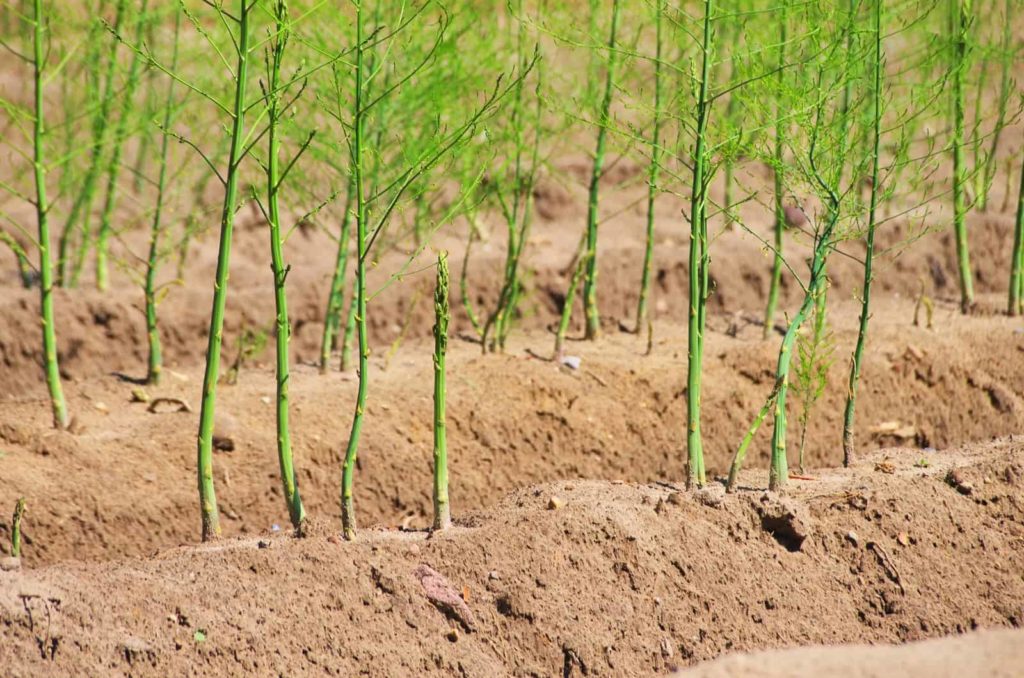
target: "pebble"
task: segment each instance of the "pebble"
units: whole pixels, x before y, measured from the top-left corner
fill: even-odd
[[[556,496],[552,496],[549,500],[547,506],[548,510],[557,510],[563,508],[565,505],[565,500],[561,498]]]
[[[564,356],[561,360],[561,364],[566,366],[573,370],[577,370],[580,368],[582,360],[580,356]]]
[[[846,539],[850,541],[854,546],[859,546],[859,539],[857,533],[851,530],[846,535]]]

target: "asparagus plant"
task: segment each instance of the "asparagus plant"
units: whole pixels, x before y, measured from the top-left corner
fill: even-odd
[[[17,500],[12,518],[11,537],[11,550],[10,555],[14,558],[20,558],[22,549],[22,523],[26,507],[26,500],[22,497]]]
[[[618,29],[620,14],[620,0],[612,0],[612,11],[607,48],[607,56],[604,91],[598,112],[598,132],[588,193],[587,218],[587,242],[586,249],[587,271],[583,283],[583,299],[586,322],[585,338],[596,339],[600,332],[600,316],[597,300],[597,284],[598,268],[597,249],[598,239],[600,183],[603,175],[608,131],[611,123],[610,113],[619,54],[617,47]]]
[[[872,89],[873,96],[870,192],[864,268],[864,278],[861,295],[861,305],[857,341],[852,355],[848,391],[844,415],[843,438],[843,466],[852,465],[855,456],[854,443],[854,420],[857,394],[870,316],[871,291],[873,280],[873,266],[878,204],[881,190],[880,155],[882,128],[882,101],[883,95],[882,82],[885,59],[882,44],[881,20],[883,0],[875,0],[873,10],[874,46]]]
[[[265,170],[267,185],[267,206],[265,212],[269,228],[271,264],[274,280],[276,317],[275,321],[276,371],[276,417],[278,457],[285,501],[292,525],[297,533],[302,533],[305,513],[298,488],[294,467],[289,420],[289,348],[291,329],[288,313],[286,290],[286,281],[290,268],[284,263],[280,205],[280,190],[289,173],[311,140],[312,135],[284,168],[280,167],[280,125],[289,103],[283,100],[286,87],[282,80],[282,65],[291,30],[286,0],[275,0],[272,7],[274,22],[267,49],[267,84],[264,91],[268,128],[267,132],[268,148]]]
[[[648,305],[651,283],[651,275],[653,263],[655,228],[655,207],[663,153],[661,146],[664,68],[663,63],[663,18],[665,10],[663,0],[656,0],[653,10],[655,23],[654,96],[652,129],[650,141],[650,162],[648,170],[648,187],[644,257],[642,266],[641,281],[636,317],[635,332],[639,335],[646,326],[650,339],[652,323],[649,316]]]
[[[1014,230],[1014,243],[1011,255],[1011,269],[1009,291],[1008,314],[1012,316],[1024,313],[1024,162],[1022,162],[1019,192]],[[1024,160],[1024,148],[1021,153]]]
[[[34,103],[32,118],[33,122],[33,165],[36,195],[34,203],[38,230],[38,236],[41,312],[45,374],[51,402],[54,426],[63,429],[69,425],[69,417],[62,388],[57,351],[53,301],[53,277],[48,216],[50,210],[46,190],[46,176],[47,172],[45,146],[46,132],[44,94],[48,28],[44,9],[43,0],[33,0],[33,12],[31,24],[33,29],[32,52],[31,62],[33,67]]]
[[[706,482],[701,427],[701,395],[707,295],[709,291],[708,189],[712,173],[707,135],[712,105],[710,94],[711,67],[714,47],[712,26],[715,0],[703,0],[701,63],[696,85],[697,95],[695,106],[695,139],[690,209],[689,288],[687,385],[687,485],[701,487]]]
[[[438,531],[451,527],[450,507],[448,485],[448,460],[446,426],[446,360],[450,314],[449,303],[449,274],[446,254],[442,253],[438,255],[437,268],[437,279],[434,299],[435,323],[433,331],[435,343],[433,360],[434,376],[434,417],[433,421],[434,455],[434,480],[433,493],[434,515],[433,528]]]
[[[124,102],[113,134],[111,154],[106,170],[106,192],[96,237],[96,288],[101,291],[106,291],[109,286],[108,251],[114,210],[117,204],[118,181],[120,177],[123,151],[133,119],[135,94],[139,81],[143,59],[140,53],[134,51],[130,64],[127,80],[122,97]],[[149,21],[147,16],[148,0],[141,0],[140,14],[136,21],[135,44],[141,44]]]
[[[784,265],[783,253],[786,218],[784,199],[785,175],[784,152],[786,141],[786,127],[789,123],[789,118],[783,113],[782,96],[785,86],[786,71],[784,67],[788,40],[788,0],[781,0],[779,7],[778,27],[779,31],[776,54],[777,70],[775,76],[777,83],[777,94],[775,98],[774,152],[772,156],[774,221],[773,232],[773,264],[765,313],[763,335],[766,340],[773,332],[780,288]]]
[[[156,283],[161,256],[161,235],[164,227],[163,220],[168,179],[168,168],[170,136],[169,131],[175,106],[175,79],[168,79],[166,99],[164,103],[162,126],[164,133],[161,141],[156,203],[150,228],[150,236],[144,283],[145,310],[148,345],[147,383],[153,385],[160,384],[163,366],[162,347],[158,320],[158,296],[161,289]],[[178,11],[175,16],[175,22],[172,53],[170,67],[172,71],[177,70],[179,55],[179,48],[182,13]]]
[[[81,188],[74,201],[63,226],[59,243],[58,266],[58,281],[62,287],[76,287],[82,270],[86,254],[91,247],[90,224],[93,203],[98,182],[103,171],[109,141],[111,110],[115,102],[116,75],[118,66],[118,39],[113,39],[103,62],[102,91],[98,93],[100,103],[92,120],[92,134],[88,166],[81,183]],[[115,36],[120,34],[128,9],[126,0],[117,0],[114,20],[110,27]],[[72,259],[71,242],[77,229],[79,236],[78,248]]]
[[[964,153],[965,137],[965,80],[968,64],[970,31],[974,16],[971,0],[950,0],[950,27],[952,54],[951,71],[952,83],[952,137],[951,146],[953,166],[952,188],[954,229],[961,296],[961,311],[966,315],[974,303],[973,274],[970,261],[966,220],[968,208],[966,194],[968,175]]]

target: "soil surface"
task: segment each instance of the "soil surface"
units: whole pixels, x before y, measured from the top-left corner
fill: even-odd
[[[445,533],[374,528],[361,531],[355,542],[344,542],[328,529],[304,538],[269,534],[168,550],[151,557],[89,564],[74,562],[0,573],[0,662],[14,677],[46,675],[346,675],[589,676],[652,675],[732,652],[813,644],[904,642],[992,627],[1018,627],[1024,620],[1024,469],[1021,443],[1005,440],[933,454],[923,468],[916,450],[892,449],[865,456],[856,467],[793,481],[787,497],[764,493],[761,472],[748,472],[732,496],[717,484],[694,494],[667,483],[563,481],[517,490],[485,511],[462,513],[455,528]],[[865,664],[863,675],[883,661],[898,675],[930,676],[928,661],[881,654]],[[988,666],[1003,667],[1020,654],[1019,636],[981,636],[1000,651],[986,656]],[[712,666],[699,675],[736,675]],[[981,667],[964,675],[992,675]],[[841,660],[826,654],[826,667]]]
[[[1002,314],[1013,223],[1009,209],[971,215],[969,225],[979,302],[970,316],[960,316],[951,234],[925,231],[896,216],[883,232],[857,418],[855,468],[837,472],[849,353],[855,339],[862,274],[859,245],[845,245],[830,263],[830,319],[836,360],[806,428],[803,469],[785,498],[765,494],[770,424],[754,438],[740,492],[722,499],[718,485],[696,494],[672,484],[684,476],[687,236],[677,197],[659,200],[652,339],[632,333],[644,235],[642,168],[617,160],[605,178],[599,288],[604,334],[598,342],[569,341],[567,353],[580,359],[577,369],[551,362],[552,334],[585,215],[585,162],[560,158],[536,191],[537,220],[523,258],[528,272],[523,306],[504,354],[483,354],[457,294],[447,382],[454,530],[429,535],[431,452],[431,297],[430,251],[389,248],[372,272],[370,397],[354,497],[362,531],[354,544],[338,539],[340,468],[357,386],[354,373],[316,367],[327,289],[336,249],[329,223],[296,230],[288,245],[288,292],[293,325],[292,426],[300,489],[314,528],[306,539],[288,535],[275,447],[273,350],[257,351],[218,393],[215,474],[226,540],[200,547],[194,449],[217,235],[210,230],[192,241],[182,285],[173,285],[159,309],[167,362],[161,387],[139,386],[147,357],[141,293],[124,268],[145,245],[137,232],[120,235],[112,290],[99,294],[87,272],[81,289],[56,292],[61,368],[74,421],[69,431],[53,431],[40,374],[38,289],[22,290],[7,251],[0,254],[0,552],[7,548],[15,499],[28,499],[23,560],[0,569],[0,666],[11,675],[303,675],[634,676],[669,672],[725,655],[809,645],[896,643],[1024,624],[1024,325]],[[781,310],[765,339],[763,310],[770,272],[768,213],[753,201],[742,208],[749,230],[716,228],[703,395],[705,452],[711,477],[724,473],[739,441],[771,389],[781,330],[803,291],[792,273],[784,275]],[[804,665],[931,676],[934,657],[951,652],[989,676],[1014,661],[1021,637],[1001,632],[946,640],[939,650],[807,649],[791,660],[794,674]],[[272,345],[273,300],[265,223],[244,213],[236,230],[225,338],[225,364],[234,360],[243,331],[261,333]],[[474,245],[466,275],[472,308],[485,317],[497,297],[505,257],[499,220],[484,218],[490,235]],[[454,281],[461,276],[467,226],[458,222],[434,243],[450,252]],[[791,465],[799,472],[800,398],[790,404]],[[739,658],[700,669],[742,675],[770,662]],[[786,254],[802,276],[807,238],[791,230]],[[763,166],[743,168],[749,183],[767,180]],[[991,204],[1003,205],[1000,178]]]

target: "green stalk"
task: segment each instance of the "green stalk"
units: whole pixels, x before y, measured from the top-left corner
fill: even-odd
[[[586,273],[589,253],[585,251],[585,240],[581,244],[581,249],[569,285],[564,302],[556,335],[554,350],[554,360],[559,363],[563,356],[563,348],[565,339],[569,326],[578,288]]]
[[[114,211],[117,201],[118,180],[120,176],[124,142],[128,134],[128,127],[134,111],[134,99],[139,80],[142,61],[141,55],[136,52],[132,57],[125,89],[121,97],[124,102],[114,133],[112,154],[107,169],[106,193],[97,235],[96,252],[96,285],[98,290],[105,291],[109,288],[108,255],[111,226]],[[139,18],[136,25],[135,43],[142,43],[145,27],[148,22],[145,15],[148,7],[148,0],[142,0]]]
[[[17,500],[12,519],[11,538],[11,550],[10,555],[14,558],[20,558],[21,554],[22,540],[22,533],[21,526],[25,511],[26,501],[23,497]]]
[[[51,401],[54,426],[60,429],[67,428],[69,418],[61,384],[56,341],[53,299],[53,275],[51,265],[51,251],[48,215],[50,207],[47,200],[46,187],[46,165],[44,159],[44,139],[46,134],[44,116],[44,53],[46,49],[43,0],[34,0],[33,29],[33,73],[34,95],[33,136],[34,147],[33,164],[36,193],[35,203],[38,231],[41,310],[45,373]]]
[[[353,285],[352,292],[346,317],[346,322],[344,335],[342,341],[340,365],[340,371],[347,372],[352,366],[352,359],[351,354],[356,331],[356,313],[358,309],[358,299],[359,293],[356,285]]]
[[[234,217],[237,211],[239,168],[243,152],[243,137],[250,36],[249,20],[252,7],[251,0],[239,0],[239,29],[234,101],[228,166],[225,181],[225,196],[221,219],[218,259],[209,333],[200,416],[198,439],[198,479],[202,521],[202,537],[204,542],[218,538],[221,531],[213,477],[212,448],[216,395],[220,364]]]
[[[73,204],[63,228],[59,243],[58,274],[62,287],[76,287],[91,243],[89,224],[98,181],[102,171],[111,114],[111,107],[116,97],[114,93],[117,64],[118,39],[114,37],[107,58],[100,103],[97,113],[93,120],[92,145],[87,171],[82,181],[82,189]],[[127,0],[117,0],[114,23],[111,29],[119,36],[126,12]],[[79,247],[71,262],[70,241],[76,225],[80,233]]]
[[[287,309],[286,280],[290,268],[284,264],[279,201],[281,185],[285,177],[281,175],[279,165],[280,157],[279,123],[282,110],[280,86],[281,80],[281,66],[289,35],[287,5],[285,0],[278,0],[274,7],[276,30],[269,49],[269,86],[267,90],[268,140],[268,158],[266,167],[271,264],[274,280],[276,319],[276,415],[278,455],[285,500],[291,522],[297,533],[302,533],[305,512],[298,489],[293,460],[289,422],[289,344],[291,328]]]
[[[605,160],[607,132],[610,124],[610,112],[618,54],[616,42],[620,11],[620,0],[612,0],[612,14],[608,45],[607,69],[604,92],[598,119],[598,133],[588,197],[587,230],[587,273],[583,283],[583,298],[586,321],[585,338],[596,339],[600,332],[600,317],[596,295],[598,271],[597,252],[597,245],[599,218],[599,187]]]
[[[794,344],[804,321],[822,293],[826,284],[825,268],[829,251],[833,246],[831,239],[839,218],[839,198],[835,191],[829,187],[830,197],[827,214],[828,221],[820,237],[816,240],[811,266],[810,282],[800,308],[790,323],[780,348],[776,372],[777,395],[775,399],[774,425],[769,483],[769,490],[783,491],[788,479],[788,462],[786,452],[786,437],[787,429],[786,398],[788,391],[788,380]],[[813,168],[814,140],[811,146],[811,163]],[[825,187],[824,181],[818,180]]]
[[[1024,162],[1022,162],[1019,194],[1016,216],[1014,244],[1011,257],[1011,271],[1008,310],[1009,315],[1014,316],[1024,312]],[[1021,156],[1024,158],[1024,151]]]
[[[850,466],[854,459],[854,420],[857,391],[870,316],[869,310],[873,277],[872,270],[876,224],[876,214],[879,196],[880,166],[880,155],[883,53],[882,48],[881,17],[883,0],[875,0],[874,9],[875,50],[873,82],[874,88],[872,166],[868,228],[866,238],[866,247],[862,301],[857,342],[852,356],[847,399],[845,408],[843,434],[843,466]]]
[[[964,150],[965,105],[964,84],[968,48],[967,43],[969,25],[972,20],[971,11],[971,0],[954,0],[952,23],[953,37],[953,138],[952,142],[953,160],[953,196],[954,226],[961,293],[961,312],[967,314],[974,303],[973,278],[970,260],[965,219],[967,210],[965,195],[965,188],[967,181],[967,169],[965,165]]]
[[[365,112],[362,105],[364,72],[363,17],[363,2],[356,2],[356,49],[353,136],[351,148],[351,165],[355,184],[357,239],[356,293],[354,315],[358,334],[359,358],[357,399],[343,466],[341,500],[343,531],[346,540],[354,540],[356,527],[353,496],[353,482],[360,435],[365,412],[368,384],[369,353],[366,310],[367,301],[366,280],[367,232],[367,206],[365,200],[362,172],[363,141],[365,122]]]
[[[748,448],[757,432],[775,403],[780,389],[780,382],[776,380],[774,387],[739,446],[734,456],[731,466],[726,487],[728,492],[734,491],[739,472],[745,459]]]
[[[484,324],[481,336],[482,351],[498,349],[503,350],[514,313],[517,307],[521,285],[519,278],[519,264],[532,220],[532,196],[539,159],[539,148],[543,123],[542,114],[541,78],[538,70],[538,80],[536,90],[536,115],[530,168],[524,168],[524,156],[527,145],[524,137],[526,125],[524,99],[525,79],[521,78],[515,83],[512,109],[509,116],[515,137],[515,150],[511,183],[511,205],[503,198],[499,187],[498,196],[507,228],[507,243],[503,282],[495,308]],[[517,62],[521,71],[527,68],[530,58],[526,51],[524,21],[519,21],[516,39],[516,52]],[[523,16],[523,1],[519,0],[515,14]],[[492,327],[497,336],[493,344],[489,341]]]
[[[772,271],[765,314],[763,337],[769,339],[773,331],[781,281],[784,266],[783,251],[784,230],[786,226],[784,204],[784,166],[785,124],[781,100],[785,72],[783,68],[786,56],[786,45],[788,38],[788,0],[783,0],[781,4],[781,14],[779,22],[780,31],[777,61],[778,71],[776,76],[778,92],[775,104],[775,114],[776,118],[774,148],[774,188],[773,192],[775,216],[774,231],[774,254]]]
[[[997,103],[997,117],[992,134],[991,145],[982,165],[981,171],[977,173],[978,183],[976,194],[978,208],[983,212],[987,210],[989,194],[996,172],[997,153],[1002,134],[1006,126],[1006,119],[1009,103],[1013,93],[1012,67],[1015,53],[1013,39],[1014,14],[1013,10],[1014,0],[1006,0],[1002,19],[1004,28],[1001,46],[1001,70],[999,92]]]
[[[704,486],[705,475],[701,429],[701,398],[705,316],[708,287],[707,191],[710,178],[706,139],[711,103],[708,96],[711,62],[713,0],[704,0],[704,9],[701,71],[696,108],[696,139],[690,214],[691,226],[689,264],[689,297],[687,403],[688,426],[687,431],[687,486]]]
[[[33,281],[31,268],[27,254],[20,244],[9,234],[6,231],[0,230],[0,241],[7,245],[16,258],[17,265],[22,284],[25,289],[31,288]]]
[[[146,324],[149,350],[148,357],[147,383],[153,385],[160,384],[162,369],[162,348],[158,324],[156,280],[160,257],[159,253],[163,211],[166,190],[170,135],[165,133],[162,137],[160,156],[160,167],[157,185],[157,197],[151,229],[144,287]],[[164,109],[163,130],[169,130],[174,106],[175,81],[172,77],[169,81]],[[180,29],[182,12],[177,12],[175,20],[174,41],[171,69],[175,70],[178,64]]]
[[[319,369],[322,375],[327,372],[331,351],[335,349],[338,342],[340,327],[340,319],[344,306],[345,275],[347,271],[350,233],[351,215],[350,209],[353,197],[353,182],[350,176],[348,183],[347,195],[339,239],[336,258],[325,315],[324,329],[322,337]]]
[[[651,277],[653,262],[655,227],[655,205],[658,188],[662,151],[660,146],[661,140],[663,85],[663,66],[662,62],[663,44],[663,7],[662,0],[658,0],[655,9],[656,43],[654,81],[654,114],[652,135],[650,144],[651,156],[648,177],[648,191],[645,248],[636,318],[635,332],[639,335],[645,326],[649,328],[648,301],[651,285]]]
[[[447,442],[446,431],[446,359],[450,313],[449,308],[449,274],[446,254],[442,253],[438,257],[436,291],[435,292],[435,322],[434,329],[435,347],[433,360],[434,370],[434,482],[433,492],[434,518],[433,529],[438,530],[448,529],[451,524],[448,484]]]

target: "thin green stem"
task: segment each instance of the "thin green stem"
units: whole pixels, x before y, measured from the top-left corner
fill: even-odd
[[[852,356],[847,398],[844,415],[843,440],[843,466],[850,466],[854,459],[854,422],[856,399],[870,315],[870,303],[873,278],[872,268],[875,246],[876,217],[880,191],[880,154],[882,114],[882,83],[883,61],[881,19],[883,0],[875,0],[874,15],[875,45],[873,83],[873,138],[871,183],[862,300],[857,342]]]
[[[223,339],[224,314],[226,305],[234,219],[237,210],[239,173],[243,146],[246,100],[246,89],[250,52],[249,48],[251,0],[239,0],[237,65],[229,158],[226,175],[224,201],[221,217],[219,247],[204,378],[198,439],[198,475],[202,522],[203,542],[220,537],[221,530],[213,477],[212,449],[216,396]]]
[[[434,480],[433,493],[434,515],[433,529],[438,530],[448,529],[451,525],[450,506],[448,486],[448,460],[446,426],[446,360],[450,314],[449,303],[449,274],[446,253],[441,253],[438,257],[435,297],[435,321],[434,330],[435,346],[433,359],[434,373],[434,420],[433,424],[434,456]]]
[[[33,137],[34,147],[33,164],[36,193],[35,205],[38,230],[41,309],[41,321],[43,340],[45,374],[51,402],[54,426],[60,429],[67,428],[69,418],[62,387],[58,360],[54,314],[53,290],[54,284],[51,263],[51,250],[48,217],[49,207],[46,190],[45,134],[44,79],[46,36],[47,29],[42,0],[33,0],[33,68],[34,102]]]
[[[585,327],[585,339],[596,339],[600,333],[600,316],[597,298],[598,260],[597,255],[599,215],[599,190],[604,168],[608,130],[611,124],[610,113],[619,54],[617,47],[617,35],[620,12],[620,0],[612,0],[612,14],[609,35],[604,94],[601,101],[598,119],[598,133],[588,194],[587,229],[587,272],[583,284],[583,299],[586,322]]]

